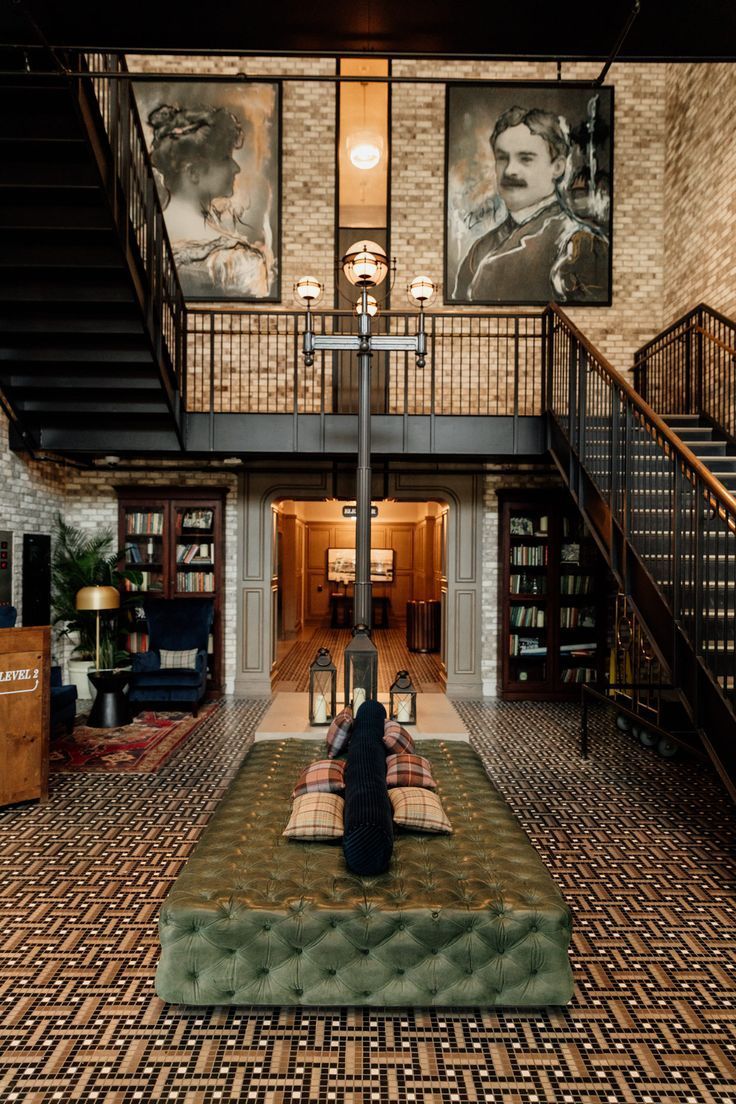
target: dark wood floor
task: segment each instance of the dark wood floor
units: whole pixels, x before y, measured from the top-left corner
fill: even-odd
[[[309,668],[320,646],[329,649],[338,672],[338,689],[343,685],[343,654],[352,636],[349,629],[332,629],[318,622],[306,627],[296,640],[281,642],[279,646],[277,676],[273,683],[273,692],[307,692],[309,685]],[[397,671],[403,669],[408,670],[416,689],[424,693],[444,691],[439,653],[414,653],[407,649],[405,627],[387,629],[374,629],[372,637],[379,653],[379,692],[387,693]]]

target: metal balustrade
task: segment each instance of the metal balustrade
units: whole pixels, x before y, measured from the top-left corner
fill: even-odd
[[[657,590],[670,617],[654,629],[678,684],[691,687],[689,704],[697,723],[703,723],[704,695],[712,689],[727,703],[736,687],[736,501],[622,376],[613,369],[557,307],[551,307],[548,325],[549,414],[567,451],[563,471],[601,539],[615,553],[617,532],[620,536],[618,568],[626,583],[635,574],[628,550],[632,550]],[[720,746],[717,757],[721,765],[732,757],[736,766],[736,734],[732,722],[727,730],[710,736],[717,743],[728,740],[728,747]],[[699,670],[686,670],[688,652]],[[664,380],[666,372],[658,361],[658,379]],[[687,647],[683,649],[675,638],[680,632]],[[676,389],[685,377],[674,373]],[[734,722],[731,707],[722,715]],[[654,393],[663,401],[658,382]]]
[[[427,354],[425,367],[418,368],[413,354],[402,352],[373,354],[373,414],[421,415],[541,415],[544,410],[544,316],[541,312],[452,314],[426,313]],[[319,414],[352,412],[355,399],[355,357],[347,353],[317,352],[312,367],[305,367],[300,349],[305,316],[293,310],[221,310],[190,308],[187,313],[188,410],[199,412],[236,413],[246,412]],[[373,320],[373,332],[404,336],[416,332],[417,313],[390,311]],[[354,331],[354,315],[344,311],[313,311],[315,334],[331,334]]]
[[[183,404],[186,391],[185,305],[159,199],[131,81],[125,78],[101,76],[100,72],[127,73],[127,66],[123,55],[107,52],[87,52],[75,56],[74,68],[91,73],[89,78],[79,78],[83,93],[85,82],[92,88],[110,148],[114,184],[110,190],[113,215],[129,248],[134,241],[147,286],[142,289],[145,296],[146,321],[158,360],[174,373]]]
[[[653,408],[668,414],[700,414],[730,438],[736,441],[736,324],[704,304],[701,304],[637,351],[634,366],[634,384],[636,389]]]

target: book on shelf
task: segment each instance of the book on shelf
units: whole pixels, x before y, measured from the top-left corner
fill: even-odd
[[[158,511],[150,511],[146,512],[138,511],[131,511],[126,514],[125,526],[126,534],[163,535],[163,513]]]
[[[513,626],[535,628],[544,628],[545,624],[545,610],[535,606],[519,605],[510,607],[510,624]]]
[[[560,578],[560,593],[569,595],[574,594],[586,594],[592,592],[592,577],[585,575],[569,575],[563,574]]]
[[[134,543],[126,546],[127,562],[131,564],[139,564],[142,562],[142,558],[139,546]]]
[[[183,593],[208,593],[215,591],[215,578],[213,572],[177,572],[176,580],[177,590]]]
[[[565,629],[582,628],[595,628],[596,624],[595,607],[560,606],[560,627]]]
[[[591,683],[597,681],[597,672],[594,668],[582,667],[566,668],[562,670],[560,678],[563,683]]]
[[[211,564],[213,560],[212,552],[214,547],[208,542],[198,543],[180,544],[177,547],[177,562],[187,564],[194,562],[199,562]]]
[[[511,563],[515,565],[544,566],[548,563],[548,550],[547,545],[532,545],[520,544],[511,547]]]
[[[598,645],[594,642],[587,643],[562,644],[558,647],[560,652],[584,655],[590,655],[594,654]]]

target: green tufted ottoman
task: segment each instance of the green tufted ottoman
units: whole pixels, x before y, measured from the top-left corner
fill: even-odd
[[[451,837],[397,831],[390,872],[377,878],[360,878],[347,873],[340,844],[300,843],[281,837],[290,811],[290,793],[303,766],[323,755],[323,742],[286,739],[255,744],[164,903],[160,918],[161,957],[156,976],[156,990],[164,1001],[194,1005],[534,1006],[567,1003],[574,987],[568,957],[571,915],[550,875],[501,795],[492,785],[476,753],[465,743],[424,740],[419,750],[432,761],[438,791],[455,830]]]

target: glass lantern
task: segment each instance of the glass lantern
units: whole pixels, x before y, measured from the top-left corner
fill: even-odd
[[[413,686],[408,671],[400,670],[397,674],[394,682],[390,688],[389,703],[389,718],[403,724],[416,724],[416,704],[417,692]]]
[[[310,668],[309,681],[309,726],[330,725],[336,714],[336,694],[337,672],[328,649],[320,648]]]
[[[367,627],[363,625],[356,625],[353,631],[353,636],[344,653],[345,663],[345,706],[351,705],[354,715],[365,700],[377,700],[378,652],[370,637]]]

